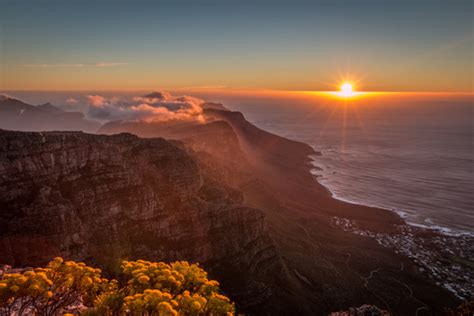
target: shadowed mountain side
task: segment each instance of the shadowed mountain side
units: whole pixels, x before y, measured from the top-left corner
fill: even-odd
[[[260,129],[246,120],[240,112],[225,111],[210,109],[205,111],[206,116],[216,119],[224,120],[230,124],[238,137],[242,149],[248,158],[248,160],[261,175],[261,179],[271,184],[273,190],[289,199],[294,203],[313,208],[318,202],[331,203],[326,207],[321,207],[319,211],[335,215],[358,219],[366,219],[373,222],[383,222],[400,224],[404,221],[395,213],[384,210],[341,202],[332,198],[330,192],[316,181],[314,176],[310,172],[311,167],[309,155],[318,154],[309,145],[281,137]],[[359,211],[353,211],[356,206]]]
[[[95,132],[100,127],[99,123],[87,120],[82,112],[66,112],[48,103],[38,106],[34,106],[12,98],[4,97],[0,99],[0,128],[9,130],[30,131],[41,131],[64,130],[68,131],[79,130],[87,132]]]
[[[300,288],[297,292],[301,299],[305,298],[313,313],[322,314],[339,309],[370,303],[400,315],[414,314],[417,310],[421,316],[429,305],[430,313],[440,313],[445,306],[453,306],[458,301],[452,294],[436,286],[434,282],[419,274],[412,262],[405,257],[396,254],[393,250],[381,247],[374,239],[345,233],[333,223],[334,216],[356,220],[359,226],[378,232],[391,233],[405,225],[403,220],[393,212],[359,205],[350,204],[334,199],[326,189],[316,181],[309,171],[313,167],[308,164],[308,155],[315,153],[308,145],[280,137],[262,130],[247,121],[241,113],[237,112],[214,110],[206,110],[205,114],[210,117],[224,120],[230,124],[237,135],[242,148],[252,166],[253,175],[259,179],[241,187],[246,203],[265,211],[270,228],[278,250],[283,257],[292,277],[300,283]],[[272,303],[277,304],[278,298]]]
[[[100,129],[108,133],[118,132],[122,129],[144,136],[161,136],[184,140],[186,145],[195,149],[203,174],[242,191],[246,204],[263,210],[278,252],[283,258],[286,266],[284,279],[275,278],[276,288],[265,304],[251,306],[246,310],[256,314],[269,313],[324,315],[332,311],[365,304],[373,304],[399,315],[414,314],[417,309],[421,309],[420,316],[427,306],[438,313],[446,306],[453,306],[458,302],[449,292],[436,286],[433,282],[418,273],[416,268],[407,258],[377,244],[374,239],[355,235],[343,231],[333,223],[334,216],[357,220],[359,225],[379,232],[391,232],[404,225],[403,220],[394,213],[384,210],[346,203],[333,199],[328,191],[318,183],[310,173],[308,155],[315,153],[308,145],[283,138],[264,131],[246,121],[241,113],[211,109],[204,111],[208,119],[216,121],[199,125],[180,125],[177,129],[139,123],[109,124]],[[202,157],[207,155],[209,164],[203,163]],[[236,170],[251,170],[242,174]],[[233,158],[234,164],[225,164]],[[197,148],[195,144],[207,144]]]

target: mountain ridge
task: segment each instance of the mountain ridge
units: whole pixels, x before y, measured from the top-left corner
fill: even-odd
[[[81,130],[89,132],[96,132],[100,125],[98,122],[87,120],[82,112],[71,112],[63,111],[50,103],[46,103],[38,106],[31,105],[20,100],[6,96],[3,96],[0,100],[0,128],[12,130],[30,131],[73,130]]]

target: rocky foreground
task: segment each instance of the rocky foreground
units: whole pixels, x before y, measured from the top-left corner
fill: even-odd
[[[391,236],[406,224],[393,212],[337,201],[311,176],[308,155],[315,153],[309,146],[267,133],[247,122],[241,113],[212,108],[204,111],[207,121],[203,124],[112,122],[102,127],[99,133],[116,134],[110,136],[86,134],[79,132],[26,132],[0,131],[0,262],[19,267],[43,264],[56,256],[93,263],[114,274],[121,259],[186,260],[202,263],[213,277],[221,281],[223,290],[236,301],[239,311],[252,314],[321,315],[366,304],[376,305],[383,310],[398,315],[416,314],[420,315],[441,314],[445,307],[457,306],[462,300],[421,270],[412,256],[385,245],[380,236]],[[144,138],[120,132],[134,133]]]

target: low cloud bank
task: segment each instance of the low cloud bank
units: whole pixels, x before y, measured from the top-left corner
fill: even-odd
[[[201,105],[204,103],[204,100],[188,96],[183,96],[175,97],[168,93],[162,92],[153,92],[151,94],[124,99],[119,97],[106,97],[99,95],[88,95],[87,98],[89,107],[87,114],[90,118],[104,121],[121,120],[128,120],[152,122],[167,121],[171,120],[204,121]]]

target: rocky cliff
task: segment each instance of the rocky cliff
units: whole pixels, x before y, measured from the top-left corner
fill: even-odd
[[[252,177],[250,167],[247,160],[248,156],[244,154],[237,136],[230,124],[222,120],[211,121],[206,123],[174,121],[164,122],[152,122],[152,123],[132,121],[115,121],[107,123],[100,128],[98,132],[110,135],[125,132],[131,133],[143,137],[163,137],[169,139],[174,139],[182,141],[199,163],[200,168],[207,177],[235,188],[240,187],[242,183],[248,182]]]
[[[63,132],[27,133],[0,130],[0,262],[20,266],[41,264],[58,255],[71,259],[93,262],[112,271],[119,259],[182,260],[199,261],[224,282],[223,287],[234,293],[244,293],[240,300],[243,304],[255,304],[270,291],[261,279],[270,269],[279,269],[278,260],[261,211],[242,204],[242,194],[202,175],[196,160],[186,152],[180,142],[157,139],[141,139],[128,133],[111,136],[85,134],[80,132]],[[232,279],[232,288],[225,282]],[[234,281],[237,274],[239,281]]]

